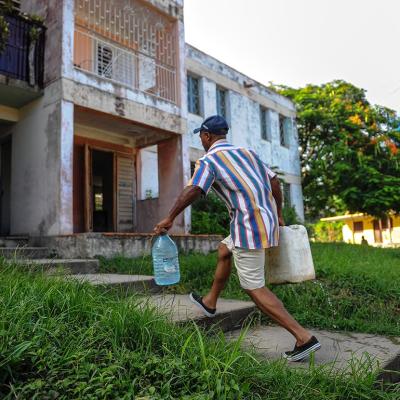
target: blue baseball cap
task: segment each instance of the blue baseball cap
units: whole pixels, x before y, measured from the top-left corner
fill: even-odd
[[[215,134],[225,135],[229,129],[228,123],[227,122],[224,117],[223,117],[219,115],[215,115],[209,117],[203,121],[203,122],[199,128],[194,129],[193,133],[203,132],[201,131],[209,132]]]

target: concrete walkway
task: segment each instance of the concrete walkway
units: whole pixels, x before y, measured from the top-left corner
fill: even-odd
[[[157,308],[163,313],[169,314],[173,322],[186,323],[190,321],[194,321],[199,325],[206,327],[216,326],[224,331],[231,331],[241,327],[246,319],[247,319],[257,310],[253,302],[231,300],[227,299],[220,299],[215,317],[211,318],[206,317],[198,307],[191,302],[188,295],[160,294],[148,298],[148,302]]]
[[[155,307],[162,313],[168,315],[173,322],[180,324],[185,324],[193,321],[200,326],[209,328],[213,327],[221,329],[226,332],[229,339],[236,339],[240,334],[240,329],[245,321],[250,319],[256,310],[253,302],[222,299],[218,301],[217,313],[214,318],[206,318],[197,306],[191,302],[188,295],[168,294],[162,292],[162,288],[156,286],[152,276],[109,274],[80,274],[68,277],[85,281],[97,286],[103,286],[107,288],[120,287],[125,291],[126,295],[135,294],[135,300],[140,293],[143,305],[150,305]],[[312,330],[313,334],[321,341],[322,348],[316,352],[314,361],[316,365],[323,365],[344,370],[351,366],[351,360],[359,360],[364,361],[366,366],[388,368],[399,371],[400,349],[400,338],[390,338],[369,334],[334,332],[322,330]],[[243,343],[244,348],[252,348],[259,354],[269,359],[280,359],[282,352],[293,349],[295,339],[283,328],[276,326],[258,326],[248,330]],[[398,382],[400,378],[399,372],[387,374],[384,381]],[[287,363],[293,367],[308,368],[309,360],[296,363]],[[158,294],[154,290],[158,288]]]
[[[400,354],[400,337],[396,338],[391,338],[369,334],[341,332],[333,332],[322,330],[312,330],[312,332],[318,339],[323,347],[315,353],[315,364],[318,365],[328,364],[334,368],[343,369],[347,368],[352,359],[364,361],[368,366],[369,361],[373,367],[383,367],[390,363],[396,355]],[[280,359],[282,352],[293,349],[294,343],[294,338],[283,328],[276,326],[259,326],[249,330],[244,340],[244,346],[252,348],[258,353],[270,359]],[[308,358],[304,361],[288,364],[295,367],[308,367],[309,363]],[[237,338],[240,334],[240,330],[229,334],[232,339]]]

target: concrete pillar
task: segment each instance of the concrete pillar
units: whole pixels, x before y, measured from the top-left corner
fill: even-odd
[[[176,136],[158,144],[158,157],[159,179],[159,212],[160,218],[166,217],[180,193],[184,187],[184,164],[183,159],[188,159],[188,157],[183,157],[183,143],[182,136]],[[185,221],[185,213],[183,213],[176,218],[173,229],[170,231],[173,233],[184,233],[186,224]]]
[[[73,128],[73,104],[59,99],[59,85],[55,83],[46,88],[44,97],[25,107],[21,111],[21,119],[16,125],[12,135],[12,175],[11,204],[11,234],[50,235],[68,234],[73,232],[72,204]]]

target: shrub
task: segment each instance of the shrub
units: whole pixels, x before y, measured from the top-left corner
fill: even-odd
[[[230,218],[225,204],[214,193],[210,193],[207,198],[203,197],[194,203],[192,207],[192,226],[191,233],[196,234],[214,234],[229,235]]]
[[[315,241],[322,242],[334,242],[343,241],[342,228],[344,223],[340,221],[333,222],[319,221],[313,225],[313,237]]]
[[[282,215],[286,226],[287,225],[294,225],[301,224],[301,223],[297,214],[294,207],[292,206],[284,206],[282,210]]]

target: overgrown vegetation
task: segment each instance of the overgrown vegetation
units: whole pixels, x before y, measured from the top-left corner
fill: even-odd
[[[0,398],[5,399],[153,399],[193,399],[202,400],[247,399],[340,400],[378,399],[395,400],[399,395],[398,388],[385,392],[374,387],[375,374],[368,363],[350,365],[347,371],[341,372],[311,365],[309,370],[296,370],[288,368],[284,362],[261,361],[240,349],[240,342],[227,343],[222,335],[208,337],[193,326],[181,327],[171,325],[166,319],[144,304],[139,308],[139,298],[117,298],[115,294],[107,294],[85,284],[53,279],[8,268],[1,267],[0,296]]]
[[[400,176],[399,172],[400,162],[400,118],[394,110],[369,103],[366,97],[366,91],[342,80],[337,80],[319,85],[310,84],[296,89],[284,86],[278,86],[273,88],[294,101],[297,107],[297,121],[302,171],[302,183],[306,216],[309,221],[347,211],[361,212],[380,217],[391,211],[400,211]]]
[[[309,233],[310,237],[319,242],[339,242],[343,241],[342,228],[344,224],[343,221],[338,221],[330,222],[320,221],[307,227],[310,229]]]
[[[229,235],[230,219],[226,206],[212,191],[207,197],[203,197],[195,202],[192,207],[192,224],[191,233],[196,234],[220,234],[225,236]]]
[[[230,219],[226,206],[212,191],[207,197],[203,197],[195,202],[192,207],[192,224],[191,233],[196,234],[220,234],[225,236],[229,235]],[[282,214],[286,225],[300,224],[299,218],[293,206],[284,206],[282,210]]]
[[[392,335],[400,337],[400,249],[383,249],[339,243],[313,243],[312,248],[317,280],[302,283],[273,286],[271,288],[280,298],[288,309],[301,323],[311,327]],[[182,277],[179,285],[172,289],[179,293],[187,293],[193,289],[205,294],[211,284],[216,263],[216,253],[205,256],[198,254],[180,255],[181,273]],[[102,260],[102,271],[152,274],[152,266],[150,257],[136,259],[116,258],[112,260]],[[249,299],[241,289],[233,267],[233,273],[223,293],[223,297],[239,299]]]

